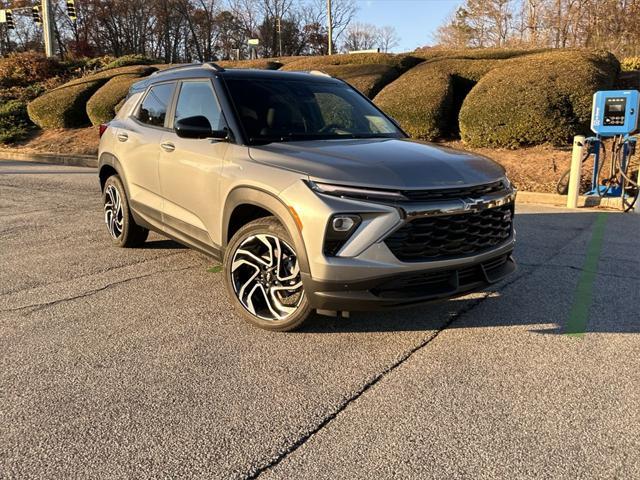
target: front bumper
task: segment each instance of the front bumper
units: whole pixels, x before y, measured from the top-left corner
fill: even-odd
[[[407,272],[373,278],[362,281],[351,282],[317,281],[307,275],[303,276],[304,287],[312,308],[331,312],[350,311],[368,311],[389,309],[418,304],[460,296],[475,291],[481,290],[503,279],[515,271],[517,267],[510,251],[490,254],[481,260],[456,266]]]
[[[515,230],[500,244],[475,253],[453,252],[448,256],[412,261],[399,259],[384,240],[404,225],[424,219],[448,217],[492,210],[513,204],[516,193],[512,189],[475,199],[448,199],[438,201],[389,204],[317,194],[301,182],[280,193],[288,205],[293,205],[304,226],[301,232],[309,262],[308,272],[303,269],[302,279],[311,307],[317,310],[339,311],[375,310],[407,306],[457,296],[487,287],[515,271],[516,265],[511,255],[515,244]],[[363,220],[354,234],[335,256],[323,255],[324,234],[328,219],[336,214],[358,214]]]

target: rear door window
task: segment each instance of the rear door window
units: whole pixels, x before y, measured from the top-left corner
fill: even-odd
[[[167,83],[151,87],[143,101],[136,117],[141,122],[153,126],[160,127],[164,127],[167,113],[172,99],[175,83]]]

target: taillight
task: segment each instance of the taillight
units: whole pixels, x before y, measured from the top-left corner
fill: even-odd
[[[103,123],[105,124],[100,124],[99,129],[99,137],[101,138],[103,134],[104,134],[107,129],[109,125],[108,123]]]

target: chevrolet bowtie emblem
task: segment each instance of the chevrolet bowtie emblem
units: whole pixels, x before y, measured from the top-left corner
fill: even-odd
[[[467,198],[462,200],[464,204],[464,210],[476,210],[482,208],[480,207],[484,207],[486,202],[484,200],[478,199]]]

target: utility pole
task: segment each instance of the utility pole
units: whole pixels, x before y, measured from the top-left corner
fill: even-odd
[[[327,0],[327,9],[328,31],[328,54],[332,56],[333,50],[332,27],[332,7],[331,0]]]
[[[279,56],[282,57],[282,24],[281,17],[276,17],[276,28],[278,36],[279,48]]]
[[[42,5],[41,9],[42,15],[42,24],[45,49],[45,53],[47,57],[54,57],[54,24],[53,26],[54,18],[53,10],[51,7],[50,0],[42,0]]]

